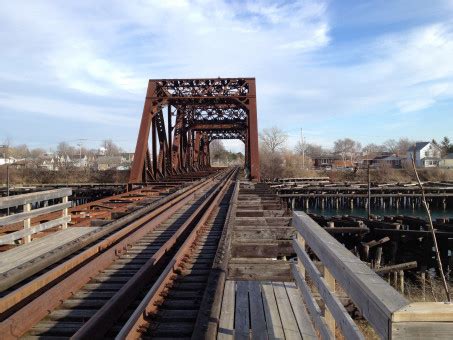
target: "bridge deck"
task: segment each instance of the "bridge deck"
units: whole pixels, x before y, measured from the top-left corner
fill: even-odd
[[[4,252],[0,253],[0,274],[4,273],[25,263],[34,259],[37,259],[48,252],[52,251],[59,247],[80,237],[89,232],[99,229],[99,227],[69,227],[69,228],[62,230],[41,238],[36,239],[29,243],[21,245],[17,247]]]
[[[250,334],[253,339],[317,339],[315,331],[300,294],[295,284],[291,282],[245,281],[226,280],[217,339],[249,339]]]

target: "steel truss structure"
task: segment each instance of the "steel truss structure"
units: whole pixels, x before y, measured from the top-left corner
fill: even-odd
[[[217,78],[213,79],[175,79],[149,80],[148,86],[134,158],[130,175],[129,183],[144,183],[157,180],[172,175],[200,170],[210,166],[209,146],[211,141],[217,139],[238,139],[243,141],[245,145],[245,166],[248,176],[253,180],[260,180],[259,163],[256,94],[256,84],[254,78]],[[147,145],[151,136],[151,150]]]

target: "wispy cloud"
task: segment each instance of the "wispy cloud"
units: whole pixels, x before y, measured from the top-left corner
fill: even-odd
[[[403,114],[396,117],[394,113],[414,113],[436,108],[439,103],[453,100],[453,64],[450,60],[453,53],[453,8],[448,0],[434,0],[431,4],[421,1],[397,0],[385,6],[374,2],[352,3],[309,0],[304,1],[226,0],[218,1],[196,0],[159,1],[155,0],[110,0],[66,2],[42,0],[25,3],[20,1],[4,2],[0,8],[0,43],[5,47],[0,55],[0,92],[0,117],[13,107],[31,115],[47,115],[53,119],[86,121],[111,126],[114,134],[121,121],[138,124],[148,78],[223,76],[253,76],[257,77],[259,120],[260,127],[279,125],[285,130],[297,126],[321,126],[332,123],[331,116],[351,121],[351,132],[356,128],[351,117],[381,114],[383,120],[405,119]],[[329,138],[322,136],[323,143]]]

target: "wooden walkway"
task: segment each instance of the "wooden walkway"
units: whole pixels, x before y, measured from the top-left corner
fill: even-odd
[[[29,243],[21,245],[15,248],[0,253],[0,274],[4,273],[25,263],[31,260],[36,259],[48,252],[49,252],[61,246],[78,238],[87,233],[100,228],[101,227],[70,227],[47,236],[37,239],[36,239]]]
[[[315,331],[300,294],[295,284],[291,282],[242,281],[226,280],[217,339],[317,339]]]

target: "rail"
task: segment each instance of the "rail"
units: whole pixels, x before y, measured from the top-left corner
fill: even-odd
[[[385,339],[408,338],[429,338],[436,334],[437,339],[450,338],[453,333],[453,305],[440,302],[419,302],[411,303],[399,293],[363,262],[355,256],[306,214],[302,212],[293,212],[293,225],[298,233],[292,244],[299,260],[292,263],[292,273],[306,303],[310,314],[319,333],[323,339],[335,339],[336,326],[347,339],[364,339],[364,336],[346,310],[335,292],[340,288],[346,293],[381,338]],[[323,312],[317,303],[306,280],[306,274],[318,292],[326,307]],[[307,253],[307,246],[322,263],[324,268],[323,275]]]
[[[23,223],[23,229],[0,237],[0,245],[12,243],[18,240],[22,239],[24,244],[32,241],[32,235],[45,230],[59,226],[63,229],[67,228],[68,223],[71,221],[71,217],[68,213],[68,208],[72,207],[68,197],[72,194],[72,190],[68,188],[57,189],[0,198],[0,209],[7,209],[13,207],[23,207],[23,212],[6,216],[0,217],[0,228],[9,225],[17,223]],[[61,217],[42,223],[32,226],[31,219],[38,216],[59,211],[63,212]],[[56,199],[61,199],[61,203],[39,208],[32,209],[34,204]]]
[[[160,224],[169,219],[179,210],[200,197],[203,207],[196,210],[188,217],[175,233],[168,238],[154,253],[128,281],[105,306],[109,306],[109,310],[105,314],[105,308],[99,310],[93,316],[93,321],[88,322],[77,332],[77,336],[81,333],[88,334],[94,330],[98,334],[107,331],[107,326],[90,328],[92,325],[107,318],[108,322],[113,322],[113,315],[121,316],[126,306],[153,276],[149,274],[156,270],[176,246],[176,243],[188,229],[194,219],[197,219],[206,207],[207,201],[206,193],[214,188],[220,179],[228,174],[230,170],[218,172],[183,189],[166,197],[158,206],[152,203],[146,215],[134,219],[118,230],[92,245],[38,277],[3,296],[0,300],[0,312],[6,312],[6,317],[0,323],[0,333],[4,339],[14,338],[24,334],[45,317],[77,292],[94,277],[107,268],[146,235],[158,228]],[[50,282],[51,286],[44,291],[41,289]]]

